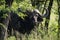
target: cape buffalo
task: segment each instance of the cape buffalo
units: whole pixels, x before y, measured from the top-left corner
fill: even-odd
[[[20,36],[19,36],[20,34],[25,34],[25,33],[29,35],[32,29],[32,31],[35,26],[44,20],[43,19],[43,18],[48,16],[48,10],[46,9],[46,14],[42,16],[42,15],[41,16],[39,10],[36,9],[32,11],[29,10],[26,10],[26,12],[23,12],[20,9],[19,12],[22,12],[22,14],[27,15],[27,16],[23,17],[24,19],[23,19],[15,13],[13,12],[10,13],[10,17],[12,18],[10,19],[9,26],[8,26],[8,32],[10,35],[15,34],[16,37],[17,39],[18,37],[20,38]],[[13,29],[13,32],[12,32],[12,29]],[[22,40],[21,38],[20,40]],[[17,33],[17,32],[19,32]],[[18,34],[18,33],[20,33]],[[18,40],[18,39],[17,40]]]

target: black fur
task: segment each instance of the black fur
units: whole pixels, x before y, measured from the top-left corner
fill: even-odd
[[[28,35],[34,27],[36,25],[35,20],[33,16],[34,16],[32,12],[27,11],[22,14],[24,14],[28,15],[24,17],[24,20],[15,13],[11,12],[10,15],[11,13],[11,19],[9,23],[8,30],[10,30],[10,33],[12,28],[13,28],[13,30],[16,30],[21,33],[23,34],[27,33]],[[37,22],[39,22],[43,21],[43,20],[39,14],[38,13]]]

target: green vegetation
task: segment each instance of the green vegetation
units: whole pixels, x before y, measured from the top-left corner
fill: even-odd
[[[43,13],[44,11],[43,11],[44,10],[44,7],[47,8],[50,14],[50,16],[48,16],[48,17],[43,19],[43,22],[39,24],[39,26],[37,27],[37,30],[36,30],[37,32],[34,31],[32,30],[31,33],[28,37],[26,37],[27,34],[26,35],[24,35],[23,40],[60,40],[60,11],[59,10],[60,10],[60,1],[59,0],[58,1],[57,0],[53,0],[52,6],[51,5],[49,5],[49,3],[51,0],[46,1],[46,0],[41,0],[39,1],[39,0],[36,0],[34,6],[32,5],[32,3],[34,0],[31,2],[31,0],[14,0],[11,6],[11,7],[6,7],[6,5],[5,5],[5,0],[0,0],[0,20],[2,18],[4,19],[8,17],[8,13],[12,11],[14,12],[20,17],[24,20],[24,17],[27,16],[26,14],[22,14],[22,12],[18,12],[18,8],[21,8],[22,11],[25,12],[26,10],[31,10],[31,11],[35,9],[38,9],[42,14],[45,14]],[[7,40],[16,40],[15,36],[8,37]],[[4,24],[0,23],[0,27],[4,26]],[[0,31],[0,35],[1,35],[1,31]],[[47,3],[45,4],[45,3]],[[44,6],[44,5],[46,5]],[[50,9],[50,8],[52,8]],[[46,28],[46,27],[48,27]],[[47,28],[49,28],[47,29]],[[8,0],[7,0],[8,1]],[[2,11],[1,11],[2,10]],[[48,24],[48,25],[47,24]],[[47,26],[46,25],[47,25]],[[4,27],[5,28],[5,27]]]
[[[12,36],[7,39],[9,40],[15,40],[17,39],[13,36]]]

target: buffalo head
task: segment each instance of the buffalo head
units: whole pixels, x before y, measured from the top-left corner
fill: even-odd
[[[47,17],[49,13],[48,9],[45,8],[46,11],[45,14],[41,15],[41,14],[38,9],[34,9],[32,12],[27,10],[28,11],[26,11],[29,16],[32,20],[34,24],[39,23],[43,21],[44,20],[42,19]]]
[[[23,13],[26,13],[32,21],[34,24],[39,23],[43,21],[44,20],[42,19],[47,17],[49,13],[48,9],[45,8],[45,12],[46,10],[45,14],[41,15],[43,13],[39,13],[41,12],[37,9],[32,10],[34,11],[28,10],[25,11],[27,12],[24,12],[20,9],[22,8],[18,8],[18,12],[19,11]]]

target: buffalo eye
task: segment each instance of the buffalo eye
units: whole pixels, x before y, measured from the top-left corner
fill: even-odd
[[[43,18],[42,18],[38,16],[37,21],[39,22],[43,21]]]

